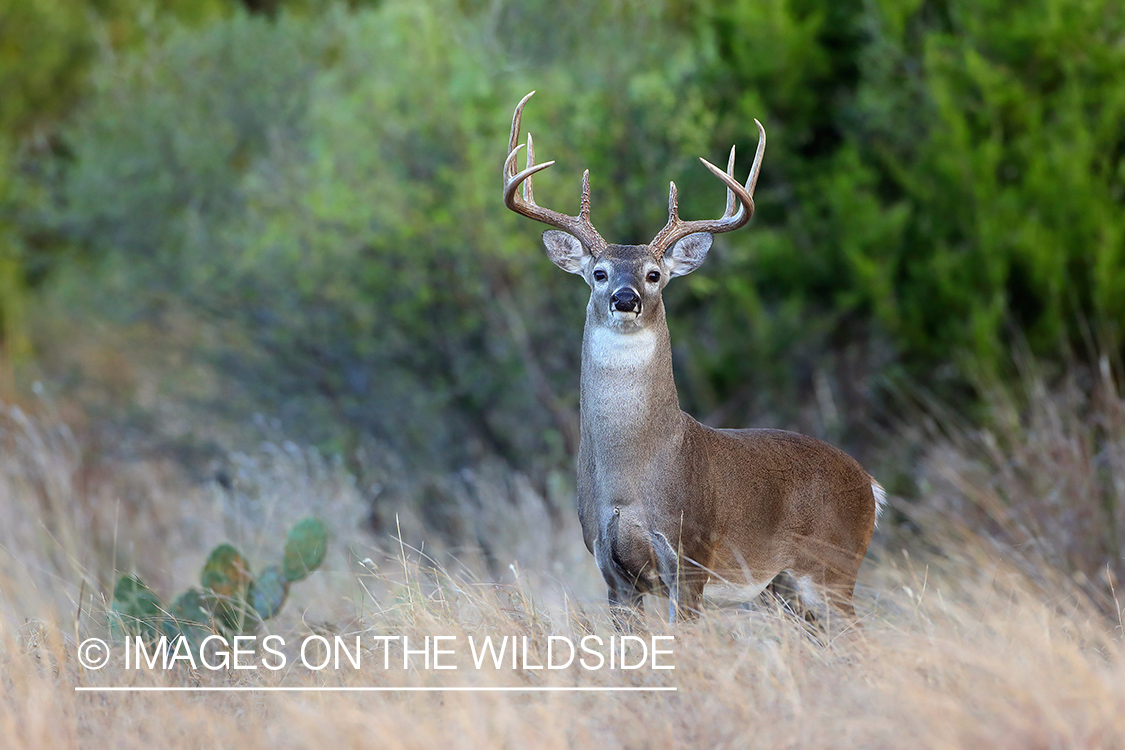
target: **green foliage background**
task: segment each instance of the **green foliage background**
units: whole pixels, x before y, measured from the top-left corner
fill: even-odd
[[[751,228],[719,238],[706,266],[668,290],[682,403],[715,423],[740,424],[765,414],[784,422],[824,384],[865,419],[880,405],[879,384],[902,374],[953,395],[980,374],[1003,375],[1014,337],[1042,356],[1058,356],[1093,326],[1116,354],[1125,335],[1125,10],[1109,0],[1044,0],[1016,5],[995,0],[689,0],[550,3],[543,0],[387,0],[377,3],[276,3],[0,0],[0,203],[0,360],[35,357],[23,330],[28,304],[58,291],[96,316],[124,322],[184,310],[224,334],[199,351],[238,384],[242,407],[278,414],[287,427],[345,454],[370,437],[423,465],[455,468],[492,455],[529,470],[568,465],[574,446],[583,284],[553,268],[540,251],[537,226],[504,210],[498,185],[512,107],[527,90],[538,89],[525,115],[542,157],[559,163],[536,181],[539,201],[573,213],[582,169],[591,168],[595,224],[611,242],[645,242],[663,225],[668,179],[678,182],[685,217],[720,211],[724,193],[694,157],[720,159],[734,142],[747,169],[758,117],[770,135]]]

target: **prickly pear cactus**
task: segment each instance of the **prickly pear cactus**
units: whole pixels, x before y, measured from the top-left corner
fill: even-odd
[[[156,635],[161,621],[164,617],[165,609],[159,597],[153,592],[136,575],[124,575],[119,578],[114,588],[110,622],[112,630],[120,629],[124,634],[145,637],[152,637]]]
[[[226,597],[238,597],[244,594],[251,581],[250,569],[244,558],[232,545],[224,543],[214,548],[205,564],[201,576],[201,582],[204,588]]]
[[[248,593],[250,604],[262,620],[270,619],[280,610],[287,596],[289,584],[280,567],[276,565],[270,565],[250,584]]]
[[[209,611],[206,599],[199,589],[192,588],[180,595],[168,609],[168,617],[163,621],[162,630],[171,642],[179,636],[185,637],[194,653],[198,653],[202,640],[214,632],[211,615]]]
[[[240,632],[245,629],[249,608],[246,599],[248,590],[252,579],[249,567],[242,555],[232,545],[224,543],[216,547],[211,553],[201,573],[201,582],[205,592],[208,606],[218,619],[226,628]]]
[[[267,620],[278,612],[289,593],[289,582],[278,566],[270,566],[255,579],[250,586],[250,604],[263,620]]]
[[[294,582],[302,580],[323,562],[327,548],[327,534],[323,523],[315,518],[309,517],[297,523],[289,532],[284,551],[283,573],[288,582]]]
[[[204,595],[199,589],[191,588],[179,596],[173,603],[169,609],[169,615],[175,620],[206,625],[210,622],[211,618],[206,608],[206,601]]]
[[[192,588],[182,594],[168,607],[135,575],[122,576],[115,585],[110,623],[114,632],[156,639],[161,633],[171,640],[183,635],[196,654],[203,639],[213,633],[252,633],[261,622],[276,615],[285,602],[291,582],[302,580],[323,562],[327,548],[327,535],[324,525],[316,518],[306,518],[294,526],[287,536],[282,564],[268,566],[255,579],[244,557],[230,544],[221,544],[212,551],[201,572],[201,589]]]

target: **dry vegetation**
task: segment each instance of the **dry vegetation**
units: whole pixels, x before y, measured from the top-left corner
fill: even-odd
[[[561,527],[541,522],[543,501],[513,479],[517,492],[478,479],[484,525],[508,541],[491,555],[512,565],[486,581],[471,572],[487,568],[468,548],[430,550],[419,521],[404,513],[400,541],[363,531],[368,508],[361,492],[336,463],[286,443],[231,457],[232,487],[181,490],[165,468],[153,463],[97,478],[85,476],[81,444],[47,415],[32,418],[9,406],[0,417],[0,732],[6,747],[102,746],[131,747],[524,747],[1116,747],[1125,745],[1125,647],[1113,560],[1101,545],[1117,542],[1125,463],[1122,401],[1105,367],[1099,377],[1047,391],[1032,372],[1023,387],[1035,409],[1019,409],[1028,398],[995,399],[1004,433],[946,429],[920,467],[925,497],[910,513],[921,534],[908,538],[885,523],[861,575],[861,628],[837,634],[827,645],[769,606],[711,610],[698,622],[672,628],[652,618],[652,631],[675,633],[674,671],[475,671],[459,648],[459,671],[383,671],[381,651],[369,640],[361,671],[129,672],[117,660],[98,673],[79,668],[75,639],[106,634],[104,597],[114,568],[137,568],[166,596],[191,584],[209,547],[229,538],[253,561],[276,553],[285,526],[311,509],[329,522],[335,535],[326,568],[295,588],[284,615],[269,625],[292,645],[308,634],[434,636],[526,635],[541,643],[547,635],[611,634],[598,577],[569,514]],[[74,686],[674,686],[675,693],[75,693]]]

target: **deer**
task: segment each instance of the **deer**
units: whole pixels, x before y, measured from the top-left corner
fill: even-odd
[[[517,171],[522,113],[534,90],[515,106],[503,174],[503,203],[514,212],[552,227],[541,235],[549,259],[562,270],[581,276],[590,288],[582,342],[577,469],[577,507],[583,539],[607,585],[609,607],[620,628],[644,613],[643,594],[667,596],[669,623],[699,615],[705,586],[731,587],[751,598],[769,589],[791,611],[811,621],[825,621],[833,609],[854,620],[853,594],[858,573],[887,497],[881,485],[845,452],[817,438],[778,429],[718,429],[706,426],[680,409],[662,291],[671,279],[693,272],[704,262],[715,235],[746,226],[754,211],[753,195],[764,156],[765,130],[756,118],[759,137],[754,161],[745,185],[734,179],[735,150],[732,146],[726,172],[701,157],[700,161],[727,187],[726,209],[718,220],[680,220],[675,182],[669,186],[668,222],[647,245],[607,244],[591,223],[589,170],[583,172],[580,211],[575,217],[536,205],[531,177],[556,162],[535,163],[532,135],[527,136],[525,169]]]

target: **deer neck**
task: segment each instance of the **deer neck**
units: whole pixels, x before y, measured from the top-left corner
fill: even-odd
[[[669,333],[664,316],[640,330],[625,332],[592,323],[588,318],[584,333],[581,379],[581,429],[584,446],[614,464],[649,461],[667,442],[681,440],[683,427],[673,374]]]

